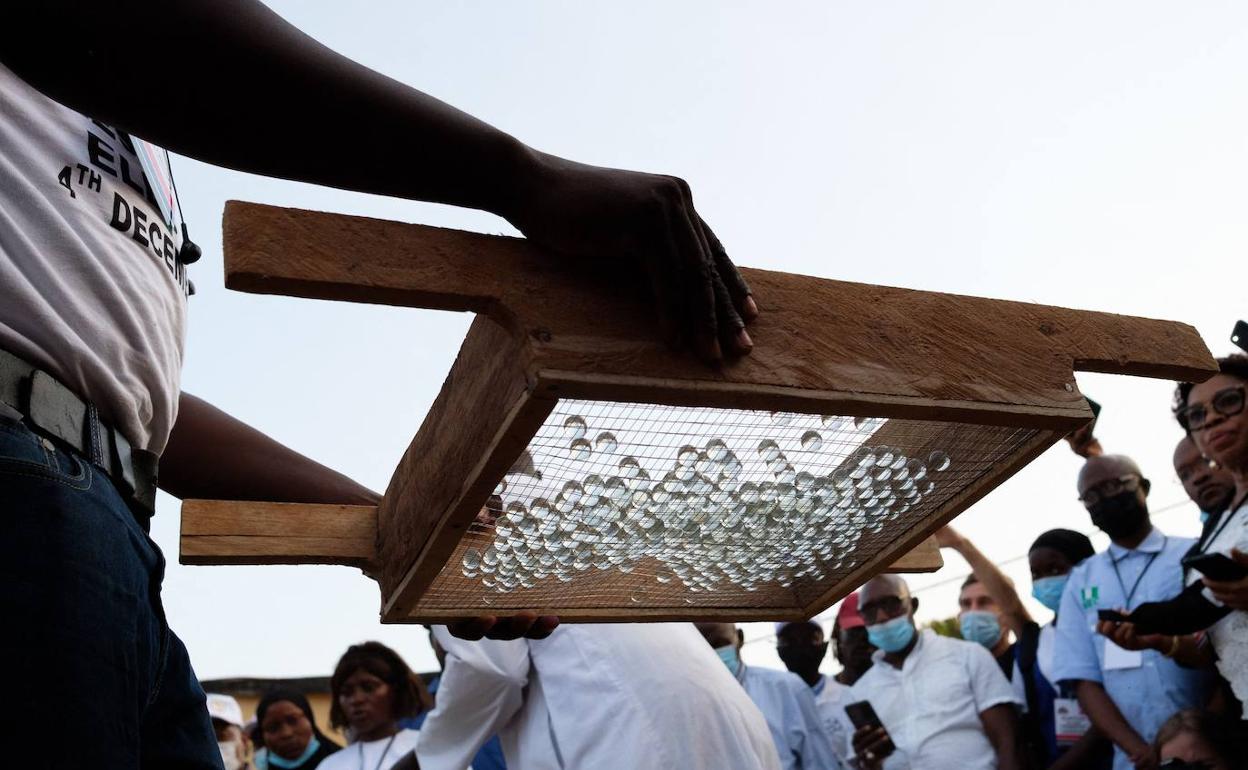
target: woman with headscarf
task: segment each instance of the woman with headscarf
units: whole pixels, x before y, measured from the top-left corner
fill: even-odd
[[[306,697],[296,692],[276,690],[266,694],[257,705],[257,732],[265,747],[256,757],[257,770],[315,770],[327,756],[339,750],[340,746],[326,737],[316,725],[313,712]]]
[[[343,751],[327,759],[319,770],[389,770],[405,759],[414,762],[413,754],[420,732],[401,728],[399,721],[433,705],[420,680],[395,651],[378,642],[370,641],[349,647],[336,666],[331,679],[331,724],[336,728],[346,728],[353,741]]]

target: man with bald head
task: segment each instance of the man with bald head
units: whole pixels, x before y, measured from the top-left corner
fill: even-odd
[[[1136,636],[1129,626],[1099,619],[1098,612],[1108,610],[1127,612],[1144,603],[1167,599],[1183,590],[1182,558],[1195,541],[1166,535],[1151,524],[1147,503],[1150,484],[1134,461],[1122,455],[1105,455],[1089,458],[1078,475],[1077,490],[1093,524],[1110,536],[1110,548],[1085,560],[1070,573],[1058,613],[1053,681],[1072,683],[1082,709],[1097,729],[1115,743],[1114,770],[1158,767],[1150,745],[1159,727],[1173,712],[1203,706],[1208,684],[1207,674],[1179,665],[1197,661],[1203,656],[1194,637]]]
[[[859,767],[868,770],[921,767],[925,770],[982,770],[1019,768],[1021,764],[1017,751],[1016,708],[1019,704],[1008,681],[989,652],[981,644],[940,636],[929,630],[917,631],[913,617],[919,601],[911,596],[906,581],[895,575],[880,575],[864,585],[859,594],[859,612],[865,621],[870,642],[879,649],[873,654],[874,664],[851,688],[844,702],[869,701],[883,728],[864,727],[853,731],[852,747]]]
[[[1202,534],[1215,528],[1221,515],[1231,504],[1235,490],[1234,478],[1229,471],[1218,466],[1202,455],[1189,435],[1185,435],[1177,444],[1173,458],[1174,469],[1189,498],[1199,506],[1204,527]]]
[[[833,751],[831,743],[820,718],[813,694],[800,677],[790,672],[747,665],[739,658],[744,636],[733,623],[700,622],[695,625],[764,716],[779,755],[781,766],[787,770],[836,770],[842,766]]]

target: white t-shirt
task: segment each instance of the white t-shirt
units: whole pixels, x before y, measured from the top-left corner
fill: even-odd
[[[80,396],[96,405],[105,419],[119,428],[133,446],[162,452],[176,414],[183,349],[187,288],[186,271],[176,258],[182,239],[153,202],[163,184],[148,182],[129,136],[49,99],[0,64],[0,347],[51,373]]]
[[[868,700],[898,749],[884,762],[886,770],[992,770],[998,766],[996,753],[986,734],[979,715],[988,709],[1005,703],[1019,705],[1004,674],[990,653],[979,644],[940,636],[925,629],[900,670],[883,661],[883,652],[873,654],[874,664],[850,689],[847,701]]]
[[[823,675],[815,693],[816,706],[823,721],[825,730],[837,758],[845,767],[849,767],[848,761],[852,753],[849,748],[851,744],[852,732],[847,731],[848,724],[845,720],[844,705],[850,702],[849,698],[850,688],[830,676]]]
[[[434,710],[424,722],[418,756],[422,770],[462,770],[491,735],[498,733],[508,767],[524,770],[571,770],[606,768],[613,770],[780,770],[777,752],[763,715],[691,623],[677,624],[567,624],[543,640],[468,642],[451,636],[444,627],[434,626],[434,635],[447,653]]]
[[[417,747],[420,731],[405,728],[391,737],[374,741],[356,742],[348,745],[343,749],[328,756],[320,762],[317,770],[387,770]]]
[[[1217,656],[1217,665],[1219,672],[1229,683],[1237,699],[1248,703],[1248,612],[1237,610],[1231,612],[1208,629],[1208,633]],[[1248,500],[1235,510],[1226,514],[1229,518],[1203,550],[1207,553],[1221,553],[1229,557],[1232,548],[1248,553]],[[1201,579],[1201,573],[1190,569],[1185,579],[1188,585]],[[1205,588],[1205,596],[1213,601],[1211,592]],[[1244,719],[1248,720],[1248,709],[1244,714]]]

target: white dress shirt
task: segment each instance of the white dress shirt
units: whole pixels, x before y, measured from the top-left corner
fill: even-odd
[[[869,701],[898,749],[884,762],[886,770],[991,770],[997,768],[997,756],[980,720],[980,713],[1000,704],[1020,705],[1011,690],[1010,684],[990,653],[979,644],[941,636],[925,629],[899,669],[884,661],[882,650],[873,654],[874,665],[851,687],[846,702]]]
[[[746,692],[763,713],[774,740],[783,770],[834,770],[839,766],[816,706],[813,693],[801,678],[790,672],[752,666],[741,663],[738,678]]]
[[[680,770],[780,770],[778,756],[764,717],[692,624],[565,625],[545,640],[469,642],[452,637],[443,626],[433,631],[447,655],[434,709],[422,727],[418,756],[422,770],[463,770],[490,735],[499,734],[508,766],[528,770],[553,770],[590,768]]]

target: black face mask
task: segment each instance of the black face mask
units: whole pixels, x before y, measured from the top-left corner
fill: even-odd
[[[827,652],[828,645],[826,642],[818,645],[789,645],[777,648],[777,653],[789,671],[799,674],[814,674],[818,669]]]
[[[1089,509],[1093,524],[1106,533],[1114,541],[1134,534],[1142,528],[1148,516],[1147,508],[1140,504],[1137,493],[1124,491],[1117,495],[1103,499]]]

